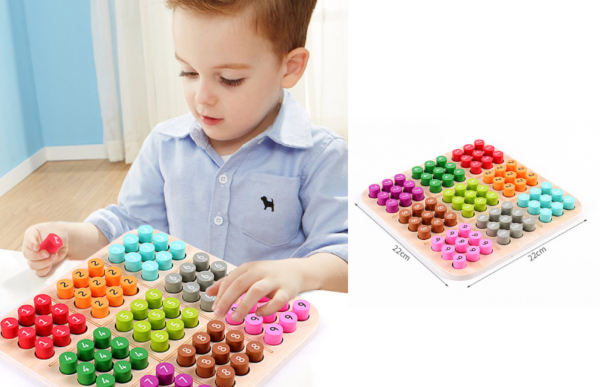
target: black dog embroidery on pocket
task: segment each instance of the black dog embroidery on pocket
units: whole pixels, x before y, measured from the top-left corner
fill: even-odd
[[[264,210],[266,210],[269,208],[273,209],[272,210],[273,213],[274,211],[274,201],[272,198],[270,202],[265,195],[261,199],[264,205]]]

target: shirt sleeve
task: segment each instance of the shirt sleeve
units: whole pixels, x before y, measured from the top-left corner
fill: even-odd
[[[292,257],[305,257],[324,252],[333,254],[348,262],[348,151],[346,142],[342,138],[334,137],[326,146],[310,167],[300,191],[300,197],[304,210],[302,221],[302,228],[307,240],[296,250]]]
[[[118,205],[112,204],[105,208],[97,210],[88,216],[84,221],[96,225],[110,242],[127,232],[137,228],[142,225],[147,224],[164,232],[169,233],[164,194],[164,181],[159,164],[159,146],[160,136],[154,130],[145,140],[138,156],[132,165],[124,181],[118,197]]]

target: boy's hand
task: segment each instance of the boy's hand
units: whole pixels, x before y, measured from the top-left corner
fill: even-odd
[[[53,265],[61,261],[66,257],[68,249],[68,232],[61,222],[50,222],[35,225],[30,227],[25,231],[22,249],[23,255],[27,259],[29,267],[33,270],[35,270],[37,275],[41,277],[46,276],[50,271]],[[54,233],[62,239],[63,243],[62,247],[54,253],[50,254],[45,250],[40,250],[40,244],[50,233]]]
[[[304,271],[298,269],[300,259],[286,259],[275,261],[257,261],[245,263],[207,289],[206,293],[210,296],[217,296],[213,305],[213,310],[217,317],[224,317],[230,309],[232,304],[245,292],[244,298],[232,315],[232,320],[242,321],[254,305],[263,297],[267,297],[271,299],[268,303],[257,309],[256,316],[268,316],[280,310],[287,302],[296,297],[298,293],[304,290]]]
[[[347,262],[330,253],[319,253],[303,258],[294,258],[272,261],[257,261],[245,263],[207,289],[206,293],[210,296],[216,296],[213,308],[217,317],[225,316],[235,301],[245,292],[244,298],[232,315],[233,320],[241,322],[256,303],[263,297],[269,297],[270,301],[257,309],[256,314],[260,316],[267,316],[277,312],[288,302],[301,292],[318,289],[343,292],[347,292],[348,284],[348,266]]]

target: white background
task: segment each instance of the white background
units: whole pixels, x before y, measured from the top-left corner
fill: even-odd
[[[587,222],[544,246],[548,251],[532,263],[525,257],[468,289],[447,288],[413,257],[406,263],[391,250],[397,243],[354,205],[350,205],[351,263],[350,291],[353,316],[361,316],[354,333],[365,333],[369,345],[359,360],[370,385],[435,386],[517,386],[598,385],[600,267],[598,206],[600,171],[600,11],[592,2],[522,1],[403,1],[379,3],[379,7],[366,7],[354,1],[350,8],[349,60],[350,78],[350,203],[369,185],[480,138],[574,194],[585,206]]]

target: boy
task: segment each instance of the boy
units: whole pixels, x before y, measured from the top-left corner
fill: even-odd
[[[222,318],[242,292],[247,294],[232,317],[241,321],[261,297],[266,296],[272,300],[257,310],[257,315],[271,315],[300,292],[315,289],[347,291],[347,146],[343,139],[326,129],[312,125],[307,114],[286,89],[295,85],[305,70],[310,53],[304,47],[307,28],[316,0],[273,1],[267,0],[167,0],[167,6],[173,10],[173,28],[176,56],[182,67],[183,87],[190,113],[164,122],[153,129],[128,173],[119,195],[119,204],[95,211],[82,223],[52,222],[31,227],[25,233],[23,251],[31,267],[41,276],[46,275],[55,263],[67,257],[87,257],[126,232],[146,223],[238,266],[236,270],[207,290],[208,295],[215,295],[214,312]],[[52,231],[63,239],[64,247],[50,257],[38,244]]]

